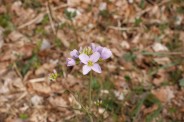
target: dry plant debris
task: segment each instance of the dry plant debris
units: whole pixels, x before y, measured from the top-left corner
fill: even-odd
[[[85,122],[89,121],[87,115],[80,111],[81,105],[86,103],[87,97],[87,78],[82,75],[82,72],[74,72],[80,67],[66,68],[66,59],[70,50],[94,43],[97,43],[112,50],[113,55],[106,63],[102,64],[103,72],[98,78],[96,73],[92,83],[93,91],[93,101],[97,104],[93,104],[94,122],[155,122],[159,121],[166,122],[184,122],[184,55],[184,0],[78,0],[1,0],[0,3],[0,122]],[[58,71],[58,78],[55,80],[49,80],[49,76],[54,70]]]

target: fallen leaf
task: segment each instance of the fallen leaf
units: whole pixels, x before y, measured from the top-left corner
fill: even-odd
[[[49,98],[49,102],[55,107],[67,107],[68,106],[67,103],[62,97],[58,96],[59,97],[51,97]]]
[[[153,79],[153,84],[157,86],[158,86],[162,83],[166,81],[168,77],[166,74],[165,70],[161,69],[157,71],[159,72],[156,74],[156,78]]]
[[[30,85],[30,90],[33,91],[43,94],[48,95],[51,93],[52,93],[52,91],[50,87],[50,86],[45,83],[32,83],[28,84]]]
[[[152,91],[152,92],[161,102],[166,103],[171,101],[172,98],[173,100],[174,96],[175,98],[173,90],[168,86],[167,87],[163,87],[159,89],[153,90]]]

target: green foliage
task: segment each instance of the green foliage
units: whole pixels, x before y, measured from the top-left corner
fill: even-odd
[[[38,8],[42,6],[40,1],[38,0],[22,0],[23,4],[25,7]]]
[[[178,7],[177,10],[178,13],[183,14],[184,14],[184,7]]]
[[[139,7],[142,9],[146,8],[145,7],[145,0],[141,0],[139,4]]]
[[[142,94],[146,91],[144,87],[145,86],[134,86],[132,90],[137,94]]]
[[[49,23],[49,18],[48,14],[46,14],[43,19],[41,23],[44,25]]]
[[[37,55],[33,55],[31,58],[24,62],[25,61],[17,61],[16,64],[20,70],[21,73],[24,77],[28,71],[32,68],[38,68],[40,65],[40,60],[38,56]]]
[[[164,32],[164,30],[165,30],[169,27],[168,23],[162,23],[160,24],[159,25],[159,29],[162,31],[160,32]]]
[[[105,80],[102,85],[103,89],[105,89],[109,90],[114,88],[114,84],[110,81],[109,80]]]
[[[101,86],[100,87],[100,83],[96,80],[98,79],[93,79],[92,82],[91,86],[93,90],[99,90]]]
[[[126,75],[125,74],[124,79],[128,82],[130,82],[132,80],[130,76]]]
[[[66,9],[65,9],[64,13],[66,18],[71,21],[72,21],[73,18],[77,15],[76,11],[72,12],[71,12]]]
[[[54,44],[56,47],[61,49],[63,45],[62,44],[60,39],[58,38],[57,37],[54,41]]]
[[[184,87],[184,78],[183,78],[179,80],[179,85],[182,87]]]
[[[36,54],[39,53],[42,43],[41,39],[40,41],[39,39],[36,44],[36,47],[35,47],[33,52]]]
[[[125,54],[124,53],[123,58],[127,61],[131,61],[131,62],[135,61],[136,57],[136,55],[131,52],[129,52]]]
[[[111,12],[110,14],[109,10],[105,9],[106,10],[101,10],[99,13],[99,15],[105,18],[107,18],[111,17]]]
[[[148,115],[146,117],[146,122],[152,122],[154,118],[158,117],[162,109],[162,107],[161,103],[153,94],[149,94],[145,100],[144,103],[146,106],[151,106],[155,104],[158,106],[158,109],[157,109]]]
[[[176,83],[177,82],[182,78],[182,74],[183,72],[181,70],[177,69],[176,70],[169,72],[169,75],[172,81]]]
[[[121,106],[115,101],[117,100],[111,99],[106,98],[108,99],[103,99],[102,102],[101,106],[104,108],[108,111],[112,112],[116,114],[120,114],[121,110]]]
[[[9,14],[5,13],[6,14],[0,14],[0,26],[1,26],[5,29],[4,34],[4,35],[8,35],[14,28],[14,26],[11,21],[11,18]]]
[[[139,26],[141,24],[142,20],[141,18],[135,18],[134,26],[135,24],[135,26]]]
[[[171,51],[180,51],[181,48],[182,50],[182,42],[183,41],[179,40],[179,35],[175,34],[177,35],[174,35],[173,39],[169,41],[168,42],[166,45],[169,49]]]
[[[144,102],[145,98],[146,97],[144,97],[140,99],[136,105],[133,111],[132,110],[130,117],[131,115],[131,119],[132,117],[134,121],[135,120],[140,111],[141,108]]]
[[[19,118],[23,120],[24,120],[28,119],[28,115],[23,113],[19,115]]]
[[[10,20],[11,19],[9,15],[7,14],[4,14],[0,15],[0,26],[4,27],[5,28],[9,26]]]
[[[168,109],[169,113],[176,113],[177,112],[177,108],[173,107],[171,107]]]
[[[37,28],[36,26],[35,33],[35,34],[40,35],[46,35],[46,32],[42,26],[38,26]]]
[[[162,106],[160,102],[154,95],[150,93],[147,93],[143,95],[138,101],[135,107],[131,113],[131,117],[133,118],[133,121],[135,121],[137,117],[140,112],[142,105],[145,105],[146,107],[150,107],[155,104],[158,106],[158,109],[157,109],[151,113],[146,116],[145,121],[146,122],[152,122],[154,118],[158,117],[158,116],[160,113],[162,109]]]

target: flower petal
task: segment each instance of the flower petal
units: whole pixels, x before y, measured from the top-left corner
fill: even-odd
[[[83,68],[83,75],[85,75],[89,73],[90,70],[91,72],[91,67],[90,67],[86,65],[84,65]]]
[[[106,59],[110,58],[112,55],[112,53],[110,49],[104,47],[102,50],[101,54],[101,58],[105,60]]]
[[[95,50],[101,54],[103,47],[99,46],[98,46],[95,48],[97,49]]]
[[[73,58],[78,58],[79,54],[79,53],[75,48],[74,50],[70,52],[70,56]]]
[[[95,63],[96,62],[99,60],[100,56],[101,55],[97,52],[95,52],[90,56],[90,60]]]
[[[85,64],[87,64],[89,59],[89,58],[90,57],[85,54],[80,54],[79,57],[80,61]]]
[[[91,48],[95,53],[96,49],[96,45],[93,43],[91,43]]]
[[[74,66],[76,63],[74,59],[70,58],[68,58],[66,64],[67,62],[67,66]]]
[[[93,52],[97,52],[101,53],[101,52],[103,48],[103,47],[100,46],[93,43],[91,43],[91,47],[93,51]]]
[[[99,64],[95,63],[91,68],[93,68],[91,69],[98,73],[99,73],[103,72],[101,70],[101,66],[100,68]]]

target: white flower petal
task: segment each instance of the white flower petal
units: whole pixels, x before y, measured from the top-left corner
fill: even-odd
[[[95,63],[96,62],[99,60],[100,56],[101,55],[97,52],[95,52],[90,56],[90,60]]]
[[[85,75],[89,73],[90,70],[91,72],[91,67],[90,67],[86,65],[84,65],[83,68],[83,75]]]
[[[101,70],[101,66],[100,68],[99,64],[95,63],[91,68],[93,68],[91,69],[98,73],[99,73],[103,72]]]
[[[85,54],[80,54],[79,57],[80,61],[85,64],[87,64],[89,60],[89,56],[88,56]]]

